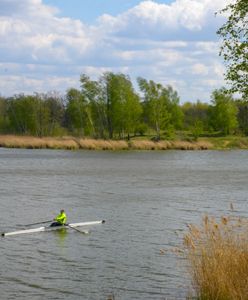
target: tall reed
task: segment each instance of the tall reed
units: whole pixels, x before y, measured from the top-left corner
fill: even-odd
[[[127,150],[129,147],[127,142],[125,141],[119,140],[121,141],[107,140],[103,140],[85,139],[79,139],[79,141],[78,142],[81,149],[96,150]]]
[[[77,149],[79,148],[78,144],[73,138],[69,137],[55,138],[54,136],[53,138],[47,137],[41,138],[29,136],[0,135],[0,147],[17,148],[39,149],[45,148],[52,149],[68,149],[72,150]]]
[[[203,150],[212,148],[212,144],[205,141],[190,142],[184,141],[169,141],[163,140],[156,142],[149,140],[137,140],[133,139],[129,141],[121,140],[107,140],[84,138],[79,138],[67,136],[59,137],[42,137],[42,138],[30,136],[1,135],[0,135],[0,147],[17,148],[27,148],[36,149],[40,148],[57,149],[70,149],[72,150],[77,149],[100,150],[117,150],[115,151],[124,150],[165,150],[169,149],[192,150]]]
[[[238,218],[223,217],[217,222],[215,218],[210,218],[206,216],[201,226],[189,225],[189,231],[184,238],[184,244],[186,248],[187,257],[189,262],[189,268],[192,279],[193,289],[195,293],[196,299],[207,300],[229,300],[248,299],[248,224],[247,220]]]

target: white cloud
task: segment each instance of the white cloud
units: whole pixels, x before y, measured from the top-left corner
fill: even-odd
[[[172,84],[177,89],[184,99],[193,101],[199,97],[200,85],[204,86],[205,95],[214,86],[213,82],[223,83],[223,67],[218,56],[219,47],[215,32],[218,27],[223,21],[223,17],[215,17],[214,13],[222,8],[227,4],[227,0],[176,0],[170,5],[156,3],[156,1],[142,1],[136,6],[117,16],[104,15],[97,20],[94,26],[88,26],[79,20],[58,17],[58,8],[45,5],[41,0],[0,0],[0,74],[1,78],[0,93],[4,95],[10,95],[19,92],[47,91],[57,89],[63,91],[72,86],[79,86],[78,82],[80,74],[84,72],[91,76],[96,77],[106,71],[125,72],[133,78],[140,76],[167,84]]]
[[[192,65],[191,70],[192,70],[192,74],[197,75],[208,75],[209,73],[209,69],[206,65],[199,63],[195,63],[197,64]]]
[[[58,18],[55,14],[56,10],[43,4],[41,0],[1,0],[0,5],[0,36],[1,40],[0,53],[1,57],[5,57],[5,60],[14,60],[18,61],[22,59],[28,62],[38,62],[49,63],[60,62],[65,63],[72,62],[72,52],[77,57],[85,53],[91,46],[91,37],[87,34],[88,29],[84,24],[77,20],[73,20],[68,18]]]
[[[147,0],[142,2],[138,5],[124,13],[115,17],[106,14],[99,18],[98,23],[107,31],[128,36],[145,37],[149,36],[150,39],[165,38],[175,39],[174,35],[176,35],[176,39],[183,37],[187,37],[191,36],[191,39],[196,37],[204,39],[209,36],[203,33],[208,32],[210,28],[214,28],[221,18],[216,18],[215,13],[225,6],[231,0],[220,0],[216,1],[208,0],[177,0],[170,5],[164,4],[159,4],[154,1]]]
[[[0,76],[0,92],[4,89],[11,90],[11,95],[22,93],[32,94],[36,92],[41,93],[45,93],[49,91],[57,90],[60,91],[62,86],[74,86],[77,80],[78,82],[78,77],[72,76],[67,77],[63,76],[60,77],[56,76],[45,76],[41,78],[40,77],[34,78],[30,76],[26,75],[25,76],[21,75],[12,75],[8,76]]]

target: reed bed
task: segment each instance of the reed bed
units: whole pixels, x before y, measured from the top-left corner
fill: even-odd
[[[197,141],[196,144],[198,148],[196,149],[199,150],[206,150],[213,149],[214,147],[212,143],[208,141],[204,140],[200,141]]]
[[[41,139],[33,137],[23,136],[19,136],[3,135],[5,136],[0,136],[0,145],[1,147],[14,148],[33,148],[31,149],[40,148],[46,148],[46,143]]]
[[[163,141],[155,142],[147,140],[143,140],[139,141],[138,140],[134,140],[130,142],[130,148],[136,150],[166,150],[170,149],[181,150],[203,150],[212,149],[213,145],[209,142],[205,141],[190,142],[184,141]]]
[[[133,140],[129,141],[121,140],[117,140],[85,139],[72,137],[68,136],[60,137],[45,137],[41,138],[28,136],[0,135],[0,147],[17,148],[21,148],[40,149],[44,148],[51,149],[67,149],[74,150],[78,149],[97,150],[111,150],[115,151],[126,150],[166,150],[170,149],[191,150],[203,150],[212,148],[212,144],[208,142],[202,141],[195,142],[179,141],[160,141],[156,142],[149,140]]]
[[[170,149],[170,143],[165,141],[155,142],[147,140],[134,140],[130,141],[130,148],[134,150],[163,150]]]
[[[189,270],[192,277],[192,284],[196,299],[207,300],[229,300],[248,299],[248,223],[246,219],[226,217],[222,217],[218,222],[215,218],[210,218],[206,216],[203,221],[201,226],[189,225],[189,231],[184,238],[184,242],[186,253],[189,263]]]
[[[61,138],[42,138],[27,136],[20,136],[2,135],[4,136],[0,136],[0,147],[13,148],[39,149],[71,149],[69,150],[77,149],[79,148],[78,143],[72,138],[67,137]]]
[[[171,147],[172,149],[183,150],[205,150],[213,148],[212,144],[206,141],[189,142],[187,141],[174,141],[172,142],[171,143]]]
[[[104,140],[85,139],[79,139],[78,142],[81,149],[94,150],[125,150],[129,149],[129,146],[127,142],[125,141]]]
[[[79,146],[77,141],[74,140],[76,139],[70,138],[65,138],[67,137],[58,139],[50,138],[43,138],[46,144],[46,148],[53,149],[62,149],[75,150],[79,149]]]

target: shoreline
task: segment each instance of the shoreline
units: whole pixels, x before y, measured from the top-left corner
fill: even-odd
[[[199,138],[198,141],[172,140],[162,140],[157,142],[143,139],[131,139],[130,141],[122,140],[106,140],[86,138],[78,138],[70,136],[58,137],[42,137],[42,138],[30,136],[0,135],[0,147],[7,148],[39,149],[53,149],[76,150],[109,150],[113,151],[128,150],[213,150],[236,149],[248,149],[248,137],[233,137],[235,136],[218,138]]]

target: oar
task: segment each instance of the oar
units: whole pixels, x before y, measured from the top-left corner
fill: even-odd
[[[74,227],[69,225],[70,224],[66,224],[66,226],[68,226],[70,228],[75,230],[80,233],[84,234],[88,234],[90,232],[86,231],[88,232],[82,231]]]
[[[53,222],[53,220],[46,220],[48,221],[43,221],[29,224],[23,225],[18,225],[21,226],[30,226],[39,224],[43,224],[51,222]]]

